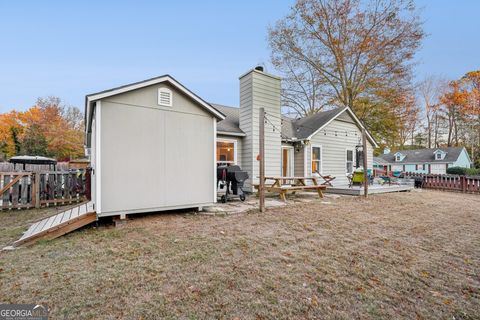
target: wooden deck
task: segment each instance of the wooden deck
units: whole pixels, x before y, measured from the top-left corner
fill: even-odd
[[[395,192],[401,192],[410,191],[414,189],[414,184],[400,184],[398,185],[370,185],[368,188],[368,194],[375,194]],[[324,192],[329,193],[337,194],[359,196],[364,195],[364,188],[361,186],[356,186],[348,187],[348,185],[338,186],[328,187]]]
[[[26,244],[31,244],[39,240],[45,240],[53,239],[96,221],[96,214],[93,209],[93,205],[92,201],[87,203],[84,203],[34,223],[24,234],[20,239],[14,242],[13,246],[18,246]]]

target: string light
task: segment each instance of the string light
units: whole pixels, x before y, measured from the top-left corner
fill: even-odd
[[[294,140],[297,138],[287,136],[282,133],[282,130],[277,127],[269,118],[275,118],[279,120],[282,125],[285,119],[280,117],[276,115],[265,112],[265,125],[272,125],[272,132],[279,132],[282,139],[289,140]],[[345,133],[345,137],[353,136],[358,137],[358,132],[356,131],[340,130],[342,131],[335,130],[329,131],[331,130],[322,129],[325,137],[331,133],[331,134],[337,137],[339,133]],[[312,132],[316,132],[319,128],[315,128],[301,124],[295,124],[296,132],[300,132],[300,129],[305,128],[312,130]]]

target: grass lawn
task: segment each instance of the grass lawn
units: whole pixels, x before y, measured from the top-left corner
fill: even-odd
[[[155,214],[136,218],[120,229],[106,225],[86,228],[57,239],[17,250],[0,252],[0,303],[45,303],[52,308],[52,318],[99,319],[206,319],[353,319],[377,318],[436,319],[480,319],[480,196],[424,191],[372,196],[368,199],[349,197],[330,199],[331,203],[315,202],[268,210],[265,214],[240,214],[223,217],[186,214]],[[4,246],[17,239],[33,220],[49,214],[48,210],[0,213],[0,245]]]

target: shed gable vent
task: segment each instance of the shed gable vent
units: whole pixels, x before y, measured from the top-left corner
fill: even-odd
[[[172,106],[172,92],[170,89],[166,88],[162,88],[158,89],[158,105],[170,107]]]

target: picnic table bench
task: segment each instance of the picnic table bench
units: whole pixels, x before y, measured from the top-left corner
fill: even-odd
[[[274,192],[279,193],[280,198],[286,203],[286,194],[290,192],[294,195],[298,191],[312,190],[316,190],[320,198],[323,198],[323,194],[322,190],[326,190],[326,185],[319,185],[317,181],[316,177],[281,177],[266,176],[264,179],[265,187],[265,191],[270,192]],[[259,189],[259,184],[252,184],[258,193]],[[313,184],[308,186],[305,181],[311,180]],[[282,184],[286,181],[290,181],[293,182],[289,185]],[[269,180],[275,181],[271,184],[265,183]]]

